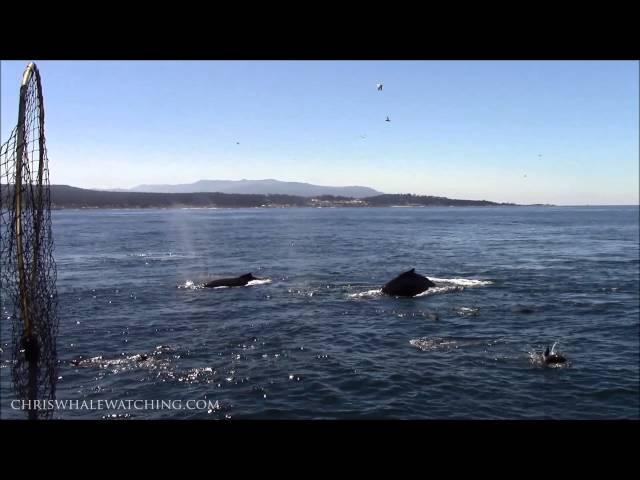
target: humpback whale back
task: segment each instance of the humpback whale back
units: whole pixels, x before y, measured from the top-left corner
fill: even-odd
[[[383,286],[382,292],[389,295],[395,296],[412,297],[425,291],[429,288],[436,285],[426,277],[416,273],[414,267],[412,269],[401,274],[396,277]]]
[[[259,278],[254,277],[251,272],[237,277],[219,279],[208,282],[204,286],[208,288],[223,287],[223,286],[228,287],[244,286],[248,283],[253,280],[257,280]]]

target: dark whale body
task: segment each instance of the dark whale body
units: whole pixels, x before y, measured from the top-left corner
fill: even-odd
[[[224,278],[211,281],[205,284],[204,287],[210,288],[221,287],[225,286],[228,287],[232,287],[245,286],[249,282],[253,280],[258,280],[258,278],[254,277],[251,273],[246,274],[238,277],[228,278]]]
[[[557,353],[550,353],[548,346],[543,354],[543,359],[546,364],[555,364],[562,363],[566,362],[566,358],[562,355]]]
[[[388,295],[407,297],[412,297],[421,293],[436,285],[427,278],[414,272],[416,269],[412,269],[399,275],[382,287],[382,292]]]

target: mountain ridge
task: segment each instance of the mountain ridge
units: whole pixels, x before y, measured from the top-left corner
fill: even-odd
[[[358,198],[364,198],[382,194],[383,193],[369,187],[355,185],[349,186],[329,186],[319,185],[303,182],[293,182],[270,179],[249,180],[245,179],[239,180],[214,180],[202,179],[195,182],[184,184],[146,184],[138,185],[129,189],[109,189],[105,191],[149,193],[219,193],[236,194],[291,195],[305,197],[311,197],[323,195],[331,195]]]

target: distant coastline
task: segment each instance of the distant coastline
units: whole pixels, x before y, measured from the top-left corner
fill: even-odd
[[[137,209],[152,208],[282,208],[305,207],[328,208],[403,207],[456,206],[519,206],[512,203],[500,203],[484,200],[449,199],[445,197],[423,196],[408,194],[384,194],[363,198],[346,197],[327,195],[309,197],[275,194],[231,194],[212,192],[190,193],[154,193],[132,192],[115,192],[91,190],[62,185],[51,185],[51,200],[52,208],[59,209],[93,208],[133,208]]]
[[[305,197],[301,196],[274,194],[233,194],[213,192],[179,193],[117,192],[85,189],[63,185],[51,185],[51,209],[136,209],[159,208],[305,208],[352,208],[385,207],[421,208],[426,207],[457,207],[556,206],[548,204],[522,205],[511,203],[502,203],[485,200],[452,199],[445,197],[404,194],[383,194],[362,198],[358,198],[327,195]],[[13,186],[2,185],[4,195],[12,195]]]

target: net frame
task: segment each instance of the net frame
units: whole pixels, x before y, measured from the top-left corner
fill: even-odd
[[[58,368],[56,341],[58,327],[56,282],[57,272],[53,254],[54,248],[50,212],[51,204],[48,161],[44,128],[45,122],[43,97],[40,73],[34,62],[26,66],[21,83],[17,125],[0,149],[0,311],[3,317],[12,322],[12,382],[18,399],[26,401],[29,419],[50,418],[53,410],[46,407],[45,401],[54,399]]]

